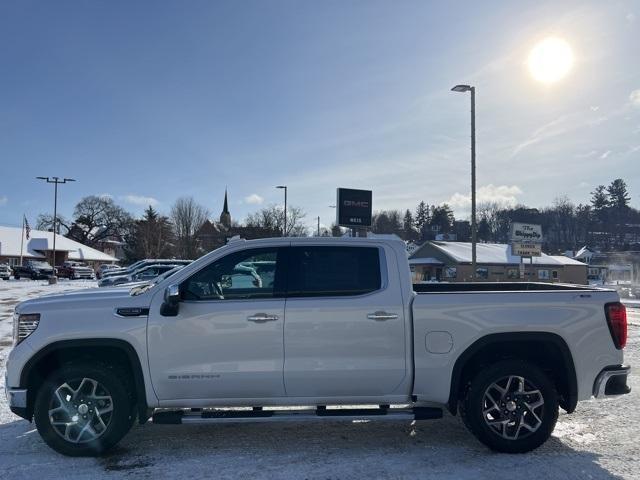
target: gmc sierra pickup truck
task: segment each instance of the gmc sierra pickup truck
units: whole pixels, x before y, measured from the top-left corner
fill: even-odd
[[[428,284],[412,287],[404,242],[387,238],[283,238],[247,241],[235,239],[157,283],[126,289],[99,289],[47,296],[19,303],[14,314],[14,345],[7,362],[6,388],[12,412],[28,420],[33,419],[46,444],[66,455],[97,455],[115,445],[136,421],[161,423],[371,420],[422,420],[440,418],[445,410],[460,414],[469,430],[489,448],[503,452],[527,452],[544,443],[553,431],[560,408],[573,413],[578,401],[628,393],[627,376],[630,368],[622,363],[626,336],[626,312],[615,291],[568,285],[529,283]]]

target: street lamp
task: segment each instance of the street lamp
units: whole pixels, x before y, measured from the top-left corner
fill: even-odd
[[[477,234],[476,211],[476,150],[475,117],[475,87],[468,85],[456,85],[451,90],[455,92],[470,92],[471,102],[471,229],[472,251],[472,280],[476,280],[476,254]]]
[[[285,185],[280,185],[275,187],[278,189],[284,189],[284,225],[283,229],[282,236],[286,236],[287,234],[287,186]]]
[[[51,278],[51,283],[55,283],[57,278],[55,269],[56,257],[56,245],[57,223],[57,198],[58,184],[64,184],[68,182],[75,182],[75,179],[67,178],[60,179],[59,177],[35,177],[38,179],[54,184],[54,204],[53,227],[53,256],[52,260],[53,266],[53,274]]]

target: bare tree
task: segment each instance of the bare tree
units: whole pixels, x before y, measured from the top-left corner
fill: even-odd
[[[284,224],[284,211],[282,207],[274,205],[263,208],[256,212],[247,216],[245,223],[247,227],[260,228],[269,231],[277,231],[281,232]],[[307,214],[299,207],[289,206],[287,209],[287,227],[286,236],[308,236],[308,230],[303,221]]]
[[[37,218],[35,226],[37,230],[50,231],[53,229],[53,214],[39,214]],[[58,234],[62,233],[66,235],[69,230],[70,222],[66,219],[60,215],[57,215],[56,228]]]
[[[93,196],[83,197],[75,207],[73,221],[69,222],[58,215],[58,233],[64,233],[64,235],[85,245],[95,247],[99,245],[101,241],[114,238],[125,239],[132,234],[134,226],[134,218],[120,206],[116,205],[111,197]],[[53,222],[53,215],[39,215],[37,223],[37,227],[44,230],[51,230]]]
[[[199,204],[191,197],[180,197],[174,204],[171,210],[171,218],[174,228],[176,253],[178,257],[186,259],[194,259],[198,256],[197,233],[209,216],[208,210],[203,206]]]

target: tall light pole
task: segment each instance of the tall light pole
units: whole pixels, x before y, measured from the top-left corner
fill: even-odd
[[[468,85],[456,85],[451,90],[455,92],[465,92],[469,91],[471,95],[471,229],[472,251],[472,280],[476,279],[477,272],[476,263],[477,228],[476,215],[476,149],[475,116],[475,87]]]
[[[317,235],[318,237],[322,236],[320,234],[320,216],[318,216],[317,219]]]
[[[280,185],[275,187],[278,189],[284,189],[284,225],[282,235],[283,237],[287,235],[287,186],[285,185]]]
[[[68,182],[75,182],[75,179],[67,178],[59,179],[61,178],[53,176],[55,177],[35,177],[38,179],[54,184],[54,204],[53,227],[53,256],[52,260],[53,272],[52,279],[56,278],[55,266],[56,260],[56,245],[57,223],[57,198],[58,184],[64,184]]]

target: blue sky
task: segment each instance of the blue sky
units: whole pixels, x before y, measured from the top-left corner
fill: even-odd
[[[177,197],[190,194],[218,215],[225,186],[229,188],[231,215],[239,220],[260,206],[281,202],[282,194],[274,185],[289,184],[289,201],[305,209],[310,226],[318,214],[326,225],[332,220],[336,186],[374,189],[374,209],[414,207],[419,200],[451,203],[460,217],[468,215],[469,165],[469,97],[449,91],[455,83],[473,83],[477,88],[479,201],[523,202],[532,206],[548,205],[560,194],[585,203],[594,186],[621,176],[628,181],[634,206],[640,206],[640,3],[636,1],[458,1],[237,1],[141,2],[115,1],[37,2],[22,0],[0,3],[0,224],[19,225],[23,211],[33,223],[38,213],[51,211],[53,188],[33,179],[38,175],[75,177],[79,182],[60,187],[60,211],[68,217],[82,195],[109,194],[118,203],[138,215],[149,202],[165,213]],[[565,39],[572,47],[576,61],[567,78],[548,86],[533,81],[524,63],[533,44],[551,34]]]

